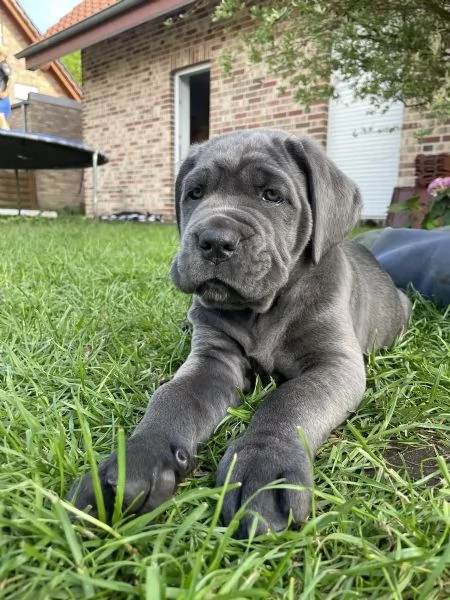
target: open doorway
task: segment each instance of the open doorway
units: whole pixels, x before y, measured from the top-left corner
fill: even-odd
[[[191,144],[206,141],[209,137],[210,89],[210,68],[208,64],[179,71],[175,76],[175,133],[176,163],[177,167],[187,155]]]

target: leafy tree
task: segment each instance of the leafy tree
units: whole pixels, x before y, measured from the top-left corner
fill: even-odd
[[[381,106],[394,100],[400,100],[406,105],[425,109],[442,121],[450,117],[450,2],[446,0],[277,0],[258,2],[235,0],[221,0],[215,8],[214,20],[228,20],[247,8],[255,25],[254,32],[247,36],[244,42],[252,62],[266,62],[269,70],[286,80],[294,91],[297,100],[307,106],[316,100],[335,95],[332,74],[338,72],[342,80],[349,82],[357,98],[369,98],[373,104]]]
[[[79,50],[72,53],[61,58],[61,61],[66,68],[78,84],[81,86],[82,82],[81,59],[81,53]]]

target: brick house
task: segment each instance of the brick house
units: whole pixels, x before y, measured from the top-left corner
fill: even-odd
[[[192,0],[84,0],[50,29],[41,40],[20,53],[18,57],[26,57],[28,68],[34,68],[76,49],[82,48],[84,106],[83,111],[84,142],[92,146],[99,147],[109,155],[110,163],[100,170],[98,213],[105,214],[120,210],[144,210],[173,216],[173,183],[179,161],[185,156],[190,143],[234,129],[264,126],[279,127],[300,135],[311,135],[321,142],[338,165],[360,185],[365,202],[363,218],[384,219],[394,190],[398,186],[415,186],[414,160],[418,153],[440,153],[450,151],[450,124],[441,126],[419,144],[413,135],[416,131],[427,125],[423,118],[399,104],[383,115],[367,115],[368,104],[352,101],[349,89],[341,88],[343,100],[317,102],[308,113],[295,103],[289,91],[280,92],[276,80],[267,74],[263,65],[249,67],[245,55],[237,54],[231,74],[224,74],[220,60],[224,52],[238,49],[239,39],[253,25],[245,15],[230,25],[212,23],[208,5],[195,9]],[[166,18],[186,10],[191,12],[188,19],[176,19],[172,28],[165,25]],[[93,214],[89,192],[86,198],[87,213]],[[354,132],[364,128],[367,132],[355,137]],[[394,129],[394,133],[379,133],[383,130]]]
[[[63,135],[81,140],[81,89],[59,61],[46,62],[38,70],[27,70],[24,59],[18,59],[15,55],[32,43],[37,41],[41,35],[16,0],[0,0],[0,42],[8,47],[10,53],[8,59],[13,71],[14,81],[11,100],[13,105],[10,126],[14,129]],[[21,191],[20,206],[24,208],[59,208],[63,205],[80,205],[80,187],[84,173],[80,170],[59,172],[43,171],[36,172],[26,171],[20,173],[20,187]],[[0,207],[12,207],[17,205],[15,175],[9,171],[0,171]]]
[[[45,94],[49,96],[80,100],[81,94],[79,87],[62,65],[58,62],[52,62],[41,65],[41,68],[31,71],[26,68],[25,60],[16,58],[16,54],[39,39],[40,34],[18,3],[14,0],[0,0],[0,42],[8,47],[10,54],[8,59],[14,74],[14,84],[11,99],[13,103],[28,99],[29,92]]]

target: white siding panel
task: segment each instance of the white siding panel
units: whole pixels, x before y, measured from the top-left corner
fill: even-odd
[[[403,106],[400,102],[393,104],[386,113],[372,114],[374,109],[367,101],[354,101],[351,91],[348,86],[341,83],[339,87],[340,96],[339,100],[330,100],[327,142],[327,153],[340,169],[356,182],[361,191],[364,203],[362,217],[368,219],[385,219],[391,200],[393,189],[397,185],[400,155],[401,131],[403,116]]]

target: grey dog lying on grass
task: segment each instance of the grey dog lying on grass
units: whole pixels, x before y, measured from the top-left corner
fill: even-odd
[[[260,514],[256,532],[285,529],[289,521],[300,523],[311,509],[312,456],[329,435],[361,402],[365,389],[364,351],[390,344],[407,325],[410,303],[363,245],[343,240],[359,218],[361,199],[357,188],[310,139],[299,139],[280,130],[261,130],[225,134],[193,148],[181,167],[176,182],[176,212],[182,244],[171,268],[172,281],[179,289],[195,297],[188,317],[193,325],[192,350],[172,380],[159,388],[151,399],[145,415],[127,443],[124,507],[137,514],[147,512],[174,495],[177,484],[193,469],[199,444],[207,440],[231,407],[239,404],[239,390],[250,391],[255,372],[275,377],[279,386],[262,402],[245,433],[228,447],[218,467],[217,484],[223,484],[233,459],[237,455],[230,481],[242,484],[225,495],[222,519],[227,525],[245,502],[249,511],[241,518],[237,535],[247,536],[255,513]],[[114,453],[98,466],[107,514],[111,517],[118,477],[117,459]],[[90,473],[74,484],[70,494],[78,507],[97,506]],[[256,492],[265,485],[280,479],[300,487]]]

